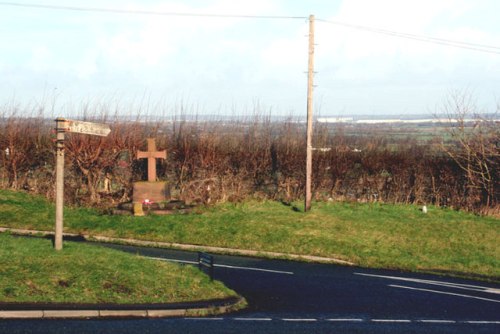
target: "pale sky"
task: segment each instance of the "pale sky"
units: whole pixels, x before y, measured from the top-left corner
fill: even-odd
[[[192,112],[203,114],[251,114],[255,108],[278,115],[305,115],[306,107],[308,22],[304,19],[258,19],[133,15],[7,6],[0,0],[0,105],[32,105],[41,103],[54,108],[57,115],[72,113],[86,103],[101,103],[117,108],[119,113],[154,112],[160,107],[170,113],[182,104]],[[128,0],[76,0],[72,1],[50,0],[13,1],[8,3],[53,5],[162,12],[308,17],[311,13],[320,19],[409,34],[495,46],[494,53],[481,52],[390,36],[323,22],[316,22],[315,87],[315,108],[317,116],[336,115],[340,116],[386,114],[395,115],[435,113],[451,90],[466,90],[474,94],[480,109],[493,112],[500,97],[500,25],[497,17],[500,12],[500,1],[494,0],[251,0],[188,0],[184,1]]]

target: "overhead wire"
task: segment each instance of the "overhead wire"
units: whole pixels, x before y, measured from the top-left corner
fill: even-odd
[[[344,22],[320,19],[316,19],[316,21],[345,27],[365,31],[397,37],[425,42],[447,46],[494,54],[500,54],[500,47],[498,46],[474,43],[427,36],[399,32],[385,29],[353,24]]]
[[[200,17],[225,18],[238,18],[261,19],[299,19],[303,20],[309,18],[305,16],[290,16],[268,15],[251,15],[229,14],[192,13],[178,12],[170,12],[124,9],[103,8],[91,7],[68,6],[62,5],[50,5],[30,3],[20,3],[0,1],[0,6],[6,6],[43,9],[60,10],[103,13],[122,14],[147,15],[162,16]]]
[[[190,13],[182,12],[168,12],[141,10],[88,7],[57,5],[51,5],[35,3],[21,3],[5,1],[0,1],[0,6],[4,6],[58,10],[119,14],[147,15],[160,16],[200,17],[213,18],[232,18],[255,19],[276,19],[283,20],[288,19],[297,20],[307,20],[309,16],[292,16],[270,15],[253,15],[231,14]],[[343,22],[317,18],[316,21],[329,24],[336,25],[358,30],[413,40],[464,49],[493,54],[500,54],[500,46],[497,46],[440,38],[401,32],[385,29]]]

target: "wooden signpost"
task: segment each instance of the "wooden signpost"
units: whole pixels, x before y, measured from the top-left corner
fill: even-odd
[[[56,206],[55,229],[55,233],[54,246],[56,250],[62,250],[63,246],[63,216],[64,194],[64,147],[65,133],[69,132],[92,135],[103,136],[107,136],[111,130],[108,125],[96,123],[70,120],[60,117],[55,120],[56,124],[57,141],[56,142]]]
[[[108,125],[90,122],[76,121],[70,120],[66,120],[68,132],[86,134],[90,135],[103,136],[107,136],[111,131]]]

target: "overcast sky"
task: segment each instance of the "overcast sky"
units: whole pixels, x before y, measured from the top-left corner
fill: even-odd
[[[183,104],[192,111],[201,114],[251,113],[254,108],[280,115],[305,115],[308,23],[305,19],[258,19],[138,15],[75,11],[7,6],[0,0],[0,104],[32,105],[36,103],[55,104],[56,114],[70,113],[88,102],[118,106],[119,113],[134,114],[139,107],[152,113],[159,106],[169,112]],[[79,0],[69,1],[47,0],[29,0],[10,3],[55,5],[163,12],[251,15],[306,16],[313,14],[320,19],[431,37],[497,46],[492,54],[396,37],[324,22],[316,22],[315,93],[316,114],[340,116],[382,114],[400,115],[434,113],[452,90],[467,90],[475,95],[479,107],[493,112],[500,97],[500,25],[498,21],[500,1],[494,0],[251,0],[186,0],[182,1],[130,0]]]

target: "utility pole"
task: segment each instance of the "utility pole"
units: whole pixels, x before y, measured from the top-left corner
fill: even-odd
[[[314,22],[315,18],[314,15],[309,15],[309,34],[308,69],[307,105],[307,121],[306,144],[306,178],[305,201],[305,205],[304,212],[311,210],[312,190],[311,192],[312,180],[312,145],[313,123],[313,90],[314,86],[313,82],[314,76]]]

